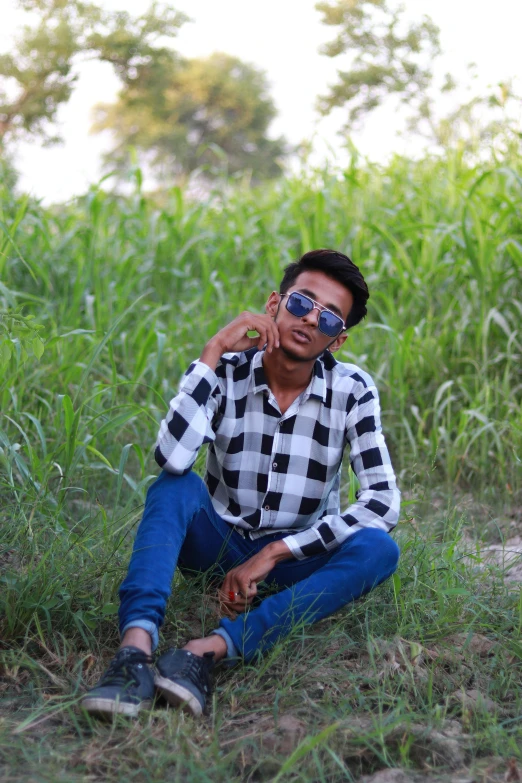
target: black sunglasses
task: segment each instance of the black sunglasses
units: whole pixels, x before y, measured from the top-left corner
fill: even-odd
[[[326,335],[333,338],[338,336],[346,327],[344,321],[337,315],[314,300],[303,294],[298,292],[294,292],[290,294],[282,294],[287,297],[286,309],[293,315],[301,318],[308,314],[315,308],[319,311],[318,327],[321,332]]]

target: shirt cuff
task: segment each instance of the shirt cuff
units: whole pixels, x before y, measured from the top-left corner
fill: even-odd
[[[207,382],[209,385],[208,397],[218,383],[218,379],[216,374],[210,367],[199,360],[198,360],[191,365],[190,373],[183,375],[179,390],[191,395],[196,389],[202,380]]]
[[[295,535],[291,535],[281,539],[288,547],[294,558],[298,560],[303,560],[307,557],[303,554],[299,545],[297,537]]]

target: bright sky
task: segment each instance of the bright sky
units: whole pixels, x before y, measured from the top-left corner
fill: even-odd
[[[333,37],[335,30],[322,25],[313,0],[174,0],[173,6],[186,13],[193,21],[183,26],[173,46],[188,57],[206,55],[217,50],[228,52],[266,70],[279,115],[270,131],[276,135],[283,134],[293,143],[315,136],[318,155],[342,156],[341,141],[336,132],[342,120],[341,114],[319,121],[314,106],[317,95],[326,91],[341,63],[319,54],[320,45]],[[21,174],[21,187],[48,202],[65,199],[82,191],[101,176],[100,154],[107,148],[108,139],[89,135],[92,105],[113,100],[119,84],[109,65],[90,62],[84,66],[72,100],[59,113],[59,127],[66,144],[44,149],[38,141],[20,145],[17,152],[17,164]],[[426,12],[440,26],[444,57],[441,67],[458,77],[465,74],[467,62],[476,62],[478,75],[477,84],[486,85],[520,74],[520,32],[522,20],[522,3],[517,0],[420,0],[403,0],[409,15],[417,17]],[[409,142],[396,139],[394,114],[386,113],[369,121],[362,132],[352,138],[360,150],[374,159],[381,159],[392,150],[405,151]],[[16,0],[1,0],[0,50],[8,50],[12,33],[23,17],[16,9]],[[149,7],[149,0],[97,0],[105,8],[123,8],[137,14]]]

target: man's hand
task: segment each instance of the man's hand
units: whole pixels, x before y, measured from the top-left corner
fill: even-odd
[[[244,563],[234,568],[228,572],[218,593],[219,600],[223,613],[233,618],[236,614],[244,611],[252,602],[257,593],[257,583],[263,581],[273,569],[278,562],[292,557],[290,550],[283,540],[270,543]]]
[[[267,352],[271,353],[274,347],[279,347],[279,332],[276,324],[272,317],[264,314],[255,314],[245,311],[217,333],[206,345],[201,356],[201,361],[214,370],[219,360],[224,353],[231,352],[240,352],[256,346],[261,350],[266,343]],[[258,337],[248,337],[248,331],[257,331]]]

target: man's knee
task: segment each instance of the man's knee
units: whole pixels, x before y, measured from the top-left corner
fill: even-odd
[[[166,471],[162,471],[158,478],[151,485],[147,492],[147,498],[156,496],[167,497],[172,494],[177,496],[181,492],[190,497],[197,497],[204,486],[204,483],[200,476],[191,470],[183,474],[173,474]]]
[[[353,543],[364,550],[364,557],[374,557],[381,564],[383,569],[389,574],[393,573],[396,569],[398,564],[400,552],[399,546],[391,536],[383,530],[375,528],[364,528],[355,534]]]

